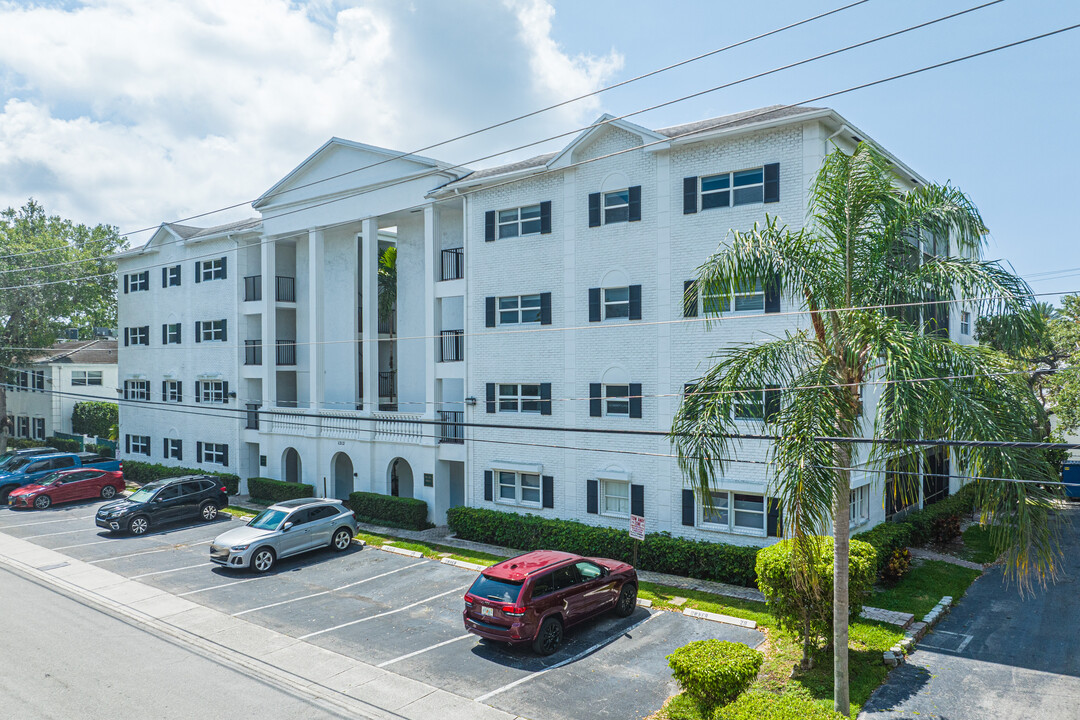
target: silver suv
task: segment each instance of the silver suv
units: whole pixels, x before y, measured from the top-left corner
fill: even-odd
[[[210,546],[210,557],[213,562],[232,568],[251,568],[257,572],[266,572],[280,559],[315,549],[329,547],[339,552],[347,549],[358,530],[354,514],[339,501],[330,499],[307,498],[290,500],[278,503],[264,510],[242,527],[229,530],[216,538]]]

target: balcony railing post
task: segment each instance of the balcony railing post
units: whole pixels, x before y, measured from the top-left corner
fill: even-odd
[[[460,411],[439,411],[440,422],[439,439],[439,443],[460,444],[464,444],[464,413]]]
[[[286,276],[276,276],[275,280],[276,296],[276,301],[281,302],[295,302],[295,278]]]
[[[245,365],[262,365],[262,340],[245,340]]]
[[[287,340],[277,339],[276,355],[277,365],[293,366],[296,365],[296,342],[292,340]]]
[[[464,277],[464,267],[463,248],[451,248],[441,250],[441,281],[451,280],[460,279]]]
[[[244,299],[247,302],[256,301],[261,301],[262,297],[261,275],[255,275],[244,277],[245,288]]]
[[[259,429],[259,412],[260,404],[246,404],[246,428],[257,430]]]
[[[444,330],[440,332],[440,343],[441,349],[440,362],[451,362],[463,360],[463,330]]]

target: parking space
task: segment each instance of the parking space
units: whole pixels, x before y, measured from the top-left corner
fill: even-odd
[[[461,599],[477,573],[422,558],[412,558],[355,545],[341,554],[326,549],[279,561],[265,576],[227,569],[210,563],[208,547],[213,538],[238,523],[224,516],[214,522],[159,527],[141,537],[113,536],[92,524],[98,501],[35,512],[0,510],[0,532],[21,538],[252,623],[524,717],[566,718],[643,717],[654,711],[675,690],[664,656],[691,640],[717,638],[757,645],[763,637],[758,632],[641,607],[629,618],[604,615],[569,630],[563,647],[552,656],[540,658],[527,649],[486,642],[464,632]]]

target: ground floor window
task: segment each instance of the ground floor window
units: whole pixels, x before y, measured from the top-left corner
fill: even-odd
[[[166,438],[164,442],[164,457],[167,459],[171,459],[182,460],[182,440],[176,439]]]
[[[30,418],[26,416],[20,416],[17,420],[18,425],[17,436],[23,438],[30,438]]]
[[[133,454],[142,454],[148,456],[150,455],[150,445],[151,439],[149,436],[135,435],[127,435],[127,452]]]
[[[540,474],[522,473],[501,470],[496,472],[498,486],[497,491],[497,500],[502,503],[526,505],[540,507],[541,503],[541,487]]]
[[[224,465],[228,465],[228,448],[227,444],[208,443],[203,442],[202,444],[202,455],[201,462]]]
[[[626,518],[630,515],[630,482],[604,479],[601,481],[601,490],[602,500],[601,513],[605,515]]]
[[[738,533],[762,535],[766,532],[766,506],[765,497],[761,495],[723,491],[710,491],[708,501],[701,504],[700,521],[703,528]]]
[[[869,505],[870,489],[869,484],[850,490],[849,519],[849,525],[854,526],[859,525],[867,521],[869,517]]]
[[[37,440],[44,440],[46,436],[45,427],[45,418],[33,418],[33,438]]]

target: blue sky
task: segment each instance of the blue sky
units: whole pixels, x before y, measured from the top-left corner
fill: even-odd
[[[332,135],[408,151],[588,91],[844,4],[842,0],[665,3],[520,0],[395,1],[290,3],[285,0],[158,0],[94,0],[88,3],[0,3],[0,206],[21,205],[31,194],[52,210],[85,222],[106,222],[130,230],[256,197]],[[1080,30],[999,54],[824,101],[932,181],[955,183],[974,197],[992,232],[988,257],[1005,259],[1024,275],[1080,267],[1080,243],[1069,213],[1075,202],[1080,145],[1076,131]],[[1065,1],[1006,1],[934,27],[633,118],[655,128],[771,104],[793,102],[1079,22],[1080,3]],[[456,163],[581,126],[605,111],[618,115],[978,4],[977,0],[873,0],[840,14],[469,141],[426,152]],[[1033,279],[1036,291],[1080,289],[1080,274]],[[235,211],[207,222],[233,220]]]

